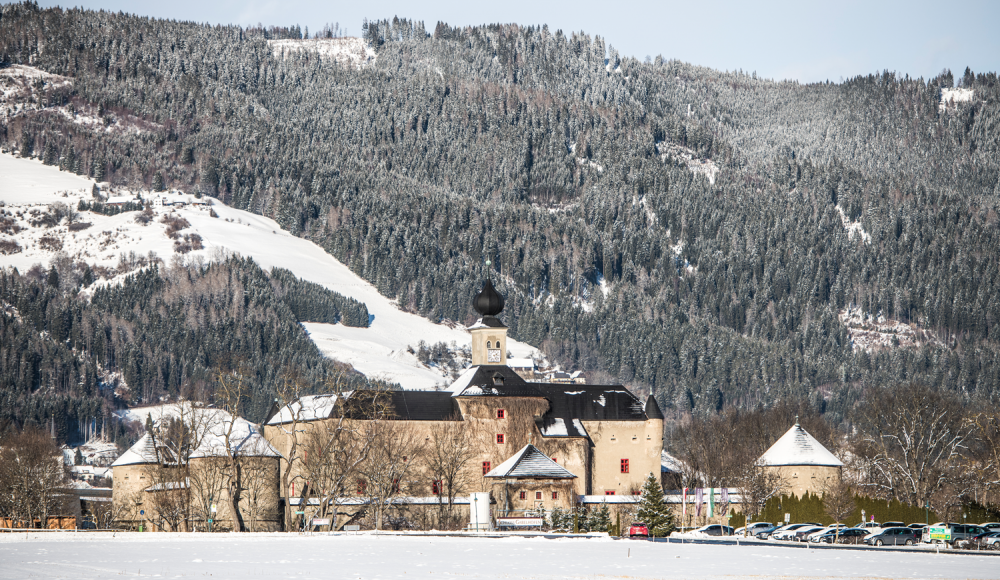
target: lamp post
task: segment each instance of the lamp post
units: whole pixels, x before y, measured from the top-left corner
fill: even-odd
[[[925,522],[929,527],[929,501],[925,500]]]
[[[477,532],[479,531],[478,516],[478,498],[476,495],[472,494],[473,499],[473,503],[475,527],[475,531]]]
[[[214,514],[213,509],[214,505],[213,501],[214,499],[212,495],[209,498],[210,509],[208,521],[209,527],[209,532],[212,533],[212,526],[214,518]]]

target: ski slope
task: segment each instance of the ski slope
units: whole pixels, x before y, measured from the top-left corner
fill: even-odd
[[[23,230],[14,234],[0,234],[0,240],[14,240],[23,248],[19,253],[0,255],[0,267],[16,267],[23,272],[36,263],[48,264],[59,252],[44,248],[40,239],[55,236],[63,242],[61,252],[74,259],[115,269],[130,252],[140,256],[154,255],[169,265],[175,260],[213,261],[235,254],[251,257],[263,268],[284,267],[300,277],[365,303],[372,318],[369,329],[352,328],[339,324],[306,323],[304,327],[322,352],[331,358],[345,362],[366,375],[396,382],[407,389],[428,389],[451,382],[439,372],[420,363],[407,349],[416,350],[419,341],[454,343],[460,347],[470,343],[470,335],[464,326],[439,324],[404,311],[316,244],[283,231],[274,220],[230,207],[212,198],[210,208],[195,206],[154,208],[154,217],[146,226],[135,222],[136,211],[110,217],[82,211],[75,221],[92,223],[83,231],[71,232],[65,222],[51,228],[29,226],[28,215],[31,210],[44,211],[49,204],[61,202],[75,208],[81,199],[91,200],[92,181],[31,160],[0,153],[0,199]],[[175,253],[174,241],[166,235],[167,225],[160,220],[169,215],[181,217],[191,224],[179,234],[200,234],[204,248],[184,254]],[[533,346],[508,339],[508,349],[514,357],[524,358],[541,355]],[[146,199],[162,194],[139,192]]]
[[[87,580],[101,578],[132,577],[242,579],[256,577],[275,579],[435,579],[442,578],[526,580],[645,579],[818,579],[951,578],[976,579],[997,578],[1000,558],[965,554],[843,549],[814,549],[780,546],[659,543],[598,537],[578,538],[433,536],[429,535],[371,535],[305,536],[294,534],[122,533],[67,533],[0,534],[0,580],[31,578]]]

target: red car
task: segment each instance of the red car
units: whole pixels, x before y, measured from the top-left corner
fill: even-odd
[[[646,524],[639,522],[635,522],[630,525],[629,530],[629,538],[640,537],[649,537],[649,532]]]

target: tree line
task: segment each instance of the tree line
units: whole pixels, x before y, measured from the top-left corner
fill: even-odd
[[[0,126],[0,143],[21,153],[50,151],[52,160],[71,157],[79,172],[124,185],[161,184],[202,191],[235,206],[269,216],[295,234],[312,239],[406,309],[434,320],[474,321],[467,299],[489,274],[509,300],[505,319],[514,337],[539,346],[563,365],[652,392],[671,418],[774,404],[787,396],[804,400],[836,421],[846,421],[863,391],[922,382],[956,393],[967,403],[995,400],[1000,379],[998,238],[996,198],[1000,188],[998,84],[995,72],[915,78],[888,70],[838,83],[775,82],[738,71],[717,71],[659,57],[646,62],[622,57],[599,36],[513,24],[461,27],[397,19],[366,22],[362,35],[379,54],[373,65],[348,69],[308,52],[275,56],[263,28],[220,27],[74,9],[41,9],[29,2],[2,7],[0,58],[73,78],[72,89],[41,86],[35,100],[43,105]],[[931,338],[911,346],[860,347],[839,317],[848,308],[914,328]],[[138,129],[96,133],[56,112],[60,108]],[[941,108],[941,92],[957,83],[977,95],[972,102]],[[719,167],[711,182],[677,151]]]
[[[105,436],[121,436],[125,446],[133,436],[115,423],[113,412],[121,407],[153,404],[162,400],[194,399],[210,401],[218,386],[215,375],[222,370],[245,366],[253,386],[239,405],[240,414],[259,421],[272,405],[276,386],[288,374],[305,377],[318,389],[330,373],[341,373],[345,366],[323,357],[298,323],[314,319],[367,326],[367,309],[363,304],[298,279],[286,271],[266,272],[250,259],[234,257],[216,263],[166,266],[157,261],[144,260],[122,266],[131,273],[115,284],[101,279],[115,272],[96,272],[89,265],[59,256],[47,270],[37,265],[21,275],[17,270],[0,270],[0,337],[0,383],[0,431],[55,424],[58,441],[81,441],[78,426],[98,417],[108,418],[114,432]],[[369,383],[360,374],[349,372],[349,384],[362,387]]]

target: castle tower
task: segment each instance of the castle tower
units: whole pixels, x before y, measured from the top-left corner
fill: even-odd
[[[487,279],[481,292],[474,297],[472,303],[473,307],[482,317],[469,329],[472,336],[472,366],[491,365],[506,365],[506,341],[507,327],[496,317],[504,308],[504,298],[497,293],[489,279]]]

